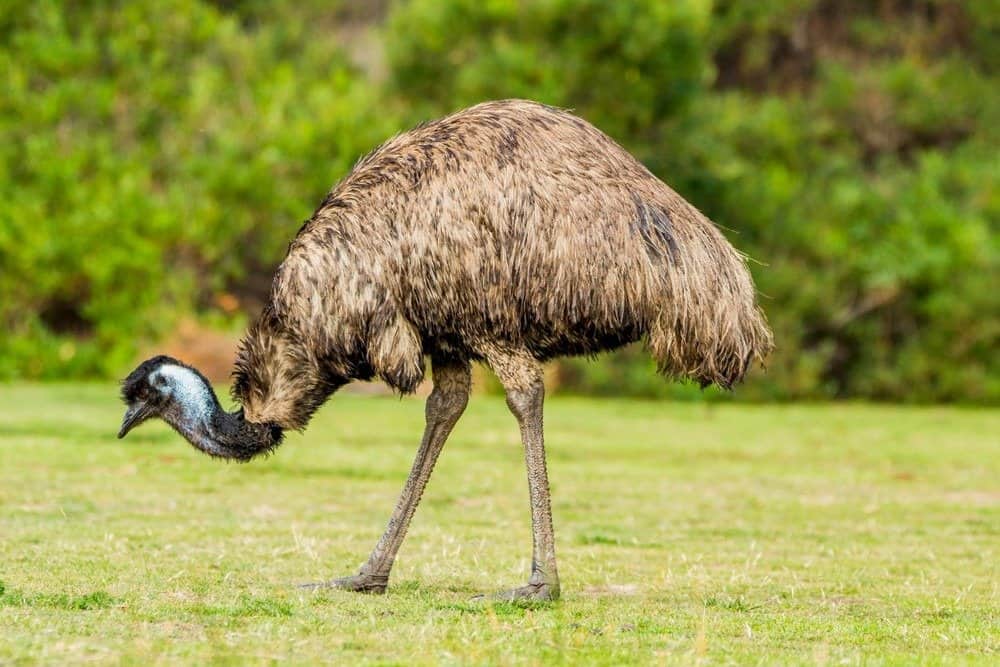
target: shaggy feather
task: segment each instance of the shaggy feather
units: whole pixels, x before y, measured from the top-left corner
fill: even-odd
[[[493,347],[521,350],[540,361],[563,355],[592,354],[645,338],[662,374],[730,387],[743,378],[752,359],[763,362],[772,346],[771,333],[755,300],[755,290],[743,256],[728,243],[716,226],[602,132],[571,113],[531,102],[510,100],[484,103],[394,137],[362,159],[302,227],[277,272],[267,308],[241,344],[233,391],[249,420],[299,430],[333,390],[350,380],[379,377],[401,392],[412,392],[424,374],[424,355],[482,360]]]

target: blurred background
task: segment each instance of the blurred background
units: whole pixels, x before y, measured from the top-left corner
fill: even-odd
[[[755,373],[735,398],[754,400],[852,398],[890,401],[1000,403],[1000,7],[996,0],[629,0],[445,0],[377,1],[147,0],[125,2],[1,0],[0,27],[0,379],[120,378],[142,354],[166,350],[225,379],[237,338],[266,298],[272,273],[298,228],[356,159],[397,131],[489,98],[525,97],[572,109],[608,133],[721,226],[731,241],[747,254],[778,344],[767,373]],[[716,399],[719,394],[663,383],[640,348],[598,358],[559,362],[551,373],[562,392]]]

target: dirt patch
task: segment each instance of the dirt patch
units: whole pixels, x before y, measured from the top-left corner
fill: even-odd
[[[228,382],[232,371],[239,339],[236,335],[205,327],[193,320],[183,320],[175,332],[153,350],[149,350],[145,356],[156,354],[166,354],[176,358],[198,369],[211,381],[217,383]]]

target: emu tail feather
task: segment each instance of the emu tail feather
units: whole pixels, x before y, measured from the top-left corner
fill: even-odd
[[[712,383],[729,390],[742,380],[754,358],[763,366],[773,346],[772,333],[760,308],[756,305],[755,288],[746,265],[746,258],[732,247],[712,224],[686,227],[689,235],[682,244],[683,251],[677,254],[675,262],[664,267],[663,299],[652,318],[647,342],[661,374],[671,378],[696,380],[704,387]]]

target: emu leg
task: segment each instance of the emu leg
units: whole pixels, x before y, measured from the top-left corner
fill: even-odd
[[[543,412],[544,386],[541,365],[527,354],[516,353],[494,354],[486,357],[505,388],[507,405],[518,421],[525,453],[532,518],[533,546],[531,575],[526,585],[497,593],[494,598],[504,600],[555,600],[559,598],[560,589],[556,563],[554,537],[543,435]]]
[[[310,588],[331,588],[370,593],[384,593],[394,560],[439,454],[448,436],[467,405],[471,383],[469,363],[462,361],[442,361],[434,359],[432,363],[434,388],[427,400],[425,409],[426,423],[423,438],[406,483],[385,531],[358,574],[318,584],[306,584]]]

